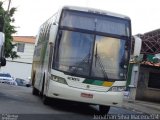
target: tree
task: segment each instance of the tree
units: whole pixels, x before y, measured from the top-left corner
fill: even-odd
[[[12,34],[16,33],[15,26],[12,25],[12,22],[13,24],[15,20],[13,16],[16,10],[16,8],[12,7],[14,8],[12,8],[8,11],[4,10],[3,6],[3,2],[0,1],[0,29],[3,33],[4,31],[5,37],[4,54],[6,58],[10,58],[9,57],[13,59],[19,57],[15,51],[13,51],[13,49],[15,46],[16,45],[12,44],[13,39]]]

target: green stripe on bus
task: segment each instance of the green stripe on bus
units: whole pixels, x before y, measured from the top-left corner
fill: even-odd
[[[97,80],[87,79],[82,82],[88,84],[89,84],[102,86],[104,82],[104,81]]]
[[[96,85],[102,86],[104,82],[104,81],[97,80],[93,80],[95,81],[91,84]]]
[[[95,80],[87,79],[83,81],[83,83],[90,84],[92,84],[94,81]]]

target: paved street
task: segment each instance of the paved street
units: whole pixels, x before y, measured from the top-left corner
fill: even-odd
[[[52,105],[47,106],[42,103],[41,98],[37,96],[33,96],[31,92],[32,90],[32,88],[23,87],[17,86],[13,86],[2,84],[0,84],[0,114],[2,114],[2,116],[5,116],[5,114],[18,115],[16,114],[20,115],[19,118],[24,118],[28,119],[27,117],[37,118],[37,120],[41,119],[45,117],[45,120],[48,119],[54,118],[57,119],[62,119],[68,120],[72,118],[73,119],[85,120],[92,119],[92,120],[95,119],[94,116],[95,118],[94,114],[98,114],[97,106],[87,106],[79,105],[69,102],[56,101],[51,104]],[[109,114],[136,114],[139,112],[123,109],[124,108],[111,107]]]

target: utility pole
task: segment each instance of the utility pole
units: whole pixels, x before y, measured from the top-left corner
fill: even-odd
[[[11,1],[12,0],[9,0],[7,11],[7,12],[8,13],[4,14],[3,18],[4,16],[4,22],[3,29],[3,33],[5,33],[5,27],[6,15],[7,17],[9,12]]]
[[[8,6],[7,13],[8,14],[10,8],[11,0],[9,0]]]

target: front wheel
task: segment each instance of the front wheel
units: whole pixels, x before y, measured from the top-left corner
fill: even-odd
[[[108,114],[109,110],[110,110],[110,106],[107,106],[99,105],[99,110],[100,114],[104,114],[102,115],[107,114]]]
[[[39,91],[34,87],[33,86],[32,93],[34,95],[39,95]]]
[[[42,100],[43,104],[45,105],[49,105],[51,103],[51,99],[45,95],[43,95]]]

